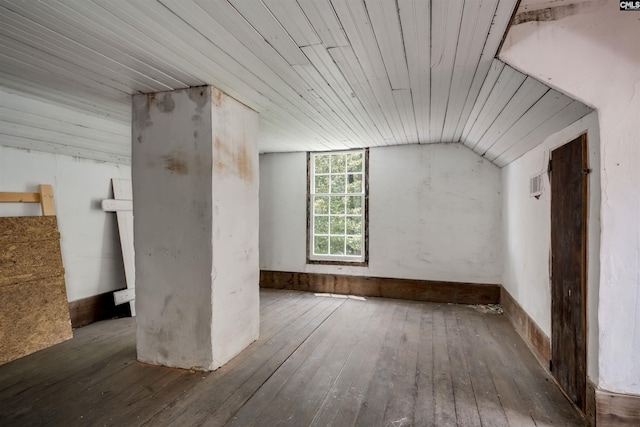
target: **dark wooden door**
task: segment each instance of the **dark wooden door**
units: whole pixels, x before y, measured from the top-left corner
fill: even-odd
[[[551,257],[552,307],[552,372],[568,397],[584,411],[586,383],[586,254],[587,240],[586,236],[587,202],[587,160],[586,135],[583,135],[551,152]]]

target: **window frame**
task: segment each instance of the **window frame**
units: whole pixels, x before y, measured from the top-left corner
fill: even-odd
[[[307,264],[323,264],[353,266],[368,266],[369,252],[368,208],[369,202],[369,148],[357,149],[320,152],[307,152],[307,247],[306,260]],[[343,154],[356,153],[361,151],[364,155],[363,164],[363,212],[362,216],[363,226],[363,243],[362,241],[363,254],[359,257],[351,255],[317,255],[313,254],[314,223],[313,206],[312,200],[315,194],[313,186],[315,175],[315,156],[338,154]]]

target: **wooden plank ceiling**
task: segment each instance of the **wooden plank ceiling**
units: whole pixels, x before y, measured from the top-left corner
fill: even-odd
[[[164,91],[208,84],[213,84],[260,113],[259,151],[264,152],[328,150],[413,143],[460,142],[502,167],[550,135],[590,112],[586,106],[511,68],[495,58],[517,0],[144,0],[136,1],[86,0],[28,1],[0,0],[0,86],[107,116],[112,120],[130,125],[130,94]],[[0,106],[5,116],[1,138],[20,146],[21,114],[11,114],[4,101]],[[130,141],[102,140],[95,149],[126,160]]]

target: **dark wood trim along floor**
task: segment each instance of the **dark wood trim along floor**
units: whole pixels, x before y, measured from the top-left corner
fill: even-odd
[[[589,422],[590,426],[596,426],[596,390],[597,388],[593,382],[587,377],[586,386],[586,390],[585,409],[584,413],[585,417]]]
[[[640,395],[619,394],[603,390],[596,390],[596,423],[597,427],[635,427],[640,426]]]
[[[501,304],[505,313],[518,333],[530,347],[541,365],[549,369],[549,365],[551,358],[551,344],[550,339],[539,327],[527,313],[505,288],[501,287]]]
[[[319,296],[309,292],[262,289],[261,294],[261,337],[218,371],[206,373],[146,365],[136,361],[135,317],[98,322],[75,331],[74,339],[0,366],[0,425],[4,427],[33,425],[56,426],[360,426],[582,426],[586,423],[539,364],[505,316],[484,311],[475,306],[340,296]]]
[[[129,316],[131,315],[129,304],[124,304],[117,306],[114,304],[113,291],[73,301],[68,304],[72,327],[75,328],[82,327],[97,321]]]
[[[314,273],[288,272],[262,270],[260,276],[260,284],[261,288],[284,289],[361,296],[382,297],[418,301],[469,304],[496,304],[500,302],[500,285],[422,280],[402,279]]]

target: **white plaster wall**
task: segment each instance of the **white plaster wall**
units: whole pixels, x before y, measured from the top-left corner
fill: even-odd
[[[113,198],[110,178],[130,179],[131,166],[76,158],[63,155],[5,147],[0,145],[0,191],[38,192],[38,184],[52,184],[58,223],[61,238],[61,246],[68,300],[72,301],[126,287],[115,214],[102,212],[100,204],[102,199]],[[40,204],[13,203],[1,203],[0,216],[40,216]]]
[[[596,108],[599,116],[602,186],[599,312],[599,387],[616,392],[640,394],[640,263],[640,137],[640,43],[640,25],[637,12],[620,12],[618,1],[608,0],[592,11],[549,22],[532,22],[512,27],[499,57],[512,66]]]
[[[345,274],[384,277],[486,283],[500,283],[502,276],[502,211],[500,170],[462,145],[456,144],[437,144],[433,145],[410,145],[370,149],[369,176],[369,267],[306,265],[306,153],[264,154],[260,156],[260,269],[268,270]]]
[[[305,271],[306,257],[306,200],[307,174],[306,153],[302,152],[290,153],[262,154],[259,157],[260,188],[259,201],[260,222],[259,231],[260,259],[260,269],[282,271]]]
[[[587,133],[589,167],[593,172],[589,175],[588,240],[587,310],[588,346],[588,376],[596,383],[598,376],[598,326],[597,315],[599,282],[600,218],[600,192],[599,150],[600,142],[597,112],[593,112],[565,129],[549,137],[538,146],[502,169],[504,235],[504,270],[503,285],[547,336],[551,337],[551,294],[549,257],[550,253],[550,184],[546,171],[550,152],[585,132]],[[539,199],[529,197],[529,178],[544,171],[543,192]]]

